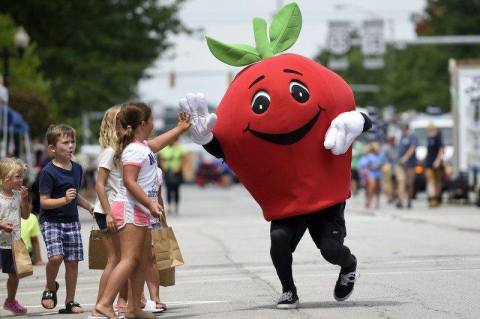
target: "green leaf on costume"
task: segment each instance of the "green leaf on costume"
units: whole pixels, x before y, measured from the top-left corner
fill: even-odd
[[[284,51],[291,47],[294,44],[298,37],[302,26],[302,18],[300,10],[296,3],[292,3],[283,7],[274,17],[270,26],[269,32],[270,36],[271,48],[274,54]]]
[[[243,66],[257,62],[263,59],[262,58],[254,47],[244,44],[226,44],[209,37],[206,37],[208,46],[213,55],[218,59],[223,62],[230,65],[235,66]]]

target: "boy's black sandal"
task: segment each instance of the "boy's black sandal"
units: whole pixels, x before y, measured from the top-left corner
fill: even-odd
[[[69,301],[71,302],[66,303],[64,309],[60,309],[59,312],[61,314],[76,314],[79,312],[74,312],[73,309],[75,307],[82,308],[82,307],[79,303],[74,301]]]
[[[52,309],[56,307],[57,303],[57,292],[59,288],[59,283],[55,281],[55,285],[56,287],[55,291],[49,290],[50,289],[45,289],[42,294],[42,301],[45,300],[52,300],[54,304],[55,305],[51,308],[48,308],[44,306],[43,302],[41,302],[42,306],[46,309]]]

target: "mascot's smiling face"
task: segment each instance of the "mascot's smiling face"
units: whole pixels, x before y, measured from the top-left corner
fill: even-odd
[[[236,143],[243,148],[251,143],[260,144],[267,150],[271,147],[278,149],[273,145],[294,145],[310,135],[322,145],[325,133],[332,119],[342,112],[353,109],[353,97],[349,106],[342,109],[335,107],[338,100],[336,96],[346,94],[352,98],[349,86],[334,73],[311,60],[295,54],[285,54],[270,58],[246,68],[239,73],[225,95],[217,111],[219,122],[216,127],[216,132],[224,125],[236,138]]]
[[[256,115],[251,120],[256,122],[266,122],[271,121],[275,122],[275,118],[284,116],[291,117],[293,126],[296,121],[295,117],[302,113],[315,112],[307,122],[297,128],[285,128],[285,132],[273,133],[263,132],[250,127],[250,120],[244,130],[259,138],[271,143],[283,145],[287,145],[295,143],[302,139],[313,127],[316,123],[320,116],[320,112],[324,109],[310,97],[310,91],[306,83],[308,70],[302,70],[302,72],[293,69],[285,68],[281,72],[273,81],[269,81],[263,74],[256,78],[248,87],[251,97],[251,111]],[[285,114],[276,116],[277,112],[285,112]],[[262,123],[256,124],[262,128]]]
[[[340,199],[348,195],[349,176],[338,176],[339,171],[350,171],[350,155],[334,156],[323,147],[325,134],[331,122],[337,115],[354,109],[353,95],[348,85],[336,74],[312,60],[296,54],[285,54],[266,59],[242,70],[231,84],[217,110],[218,121],[214,129],[214,134],[221,144],[227,164],[231,167],[262,207],[267,219],[272,219],[268,211],[285,211],[285,203],[276,196],[282,197],[293,206],[297,205],[292,200],[298,200],[308,210],[308,200],[299,193],[307,194],[310,199],[317,196],[334,201],[336,193]],[[319,198],[315,198],[314,202],[317,206]]]

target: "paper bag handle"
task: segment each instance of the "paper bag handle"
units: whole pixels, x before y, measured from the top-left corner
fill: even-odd
[[[168,227],[168,224],[166,220],[165,211],[160,215],[159,221],[161,226],[164,227]]]

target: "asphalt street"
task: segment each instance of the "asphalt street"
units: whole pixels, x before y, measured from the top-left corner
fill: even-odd
[[[480,209],[473,206],[445,205],[438,209],[428,209],[424,200],[419,199],[412,210],[399,210],[385,204],[378,210],[363,209],[363,197],[359,196],[348,201],[346,214],[348,234],[346,243],[357,257],[360,276],[350,300],[340,303],[335,301],[332,294],[339,268],[329,264],[323,259],[307,232],[294,253],[294,274],[300,300],[300,308],[296,310],[276,310],[275,303],[282,291],[269,256],[269,225],[262,217],[259,207],[241,186],[226,188],[208,187],[203,189],[188,185],[182,187],[182,203],[179,216],[170,216],[169,221],[175,232],[185,260],[185,265],[177,268],[176,286],[161,289],[161,298],[169,307],[168,311],[158,316],[165,318],[354,318],[437,318],[480,318],[480,288]],[[44,267],[35,266],[33,276],[21,280],[17,299],[28,307],[28,317],[45,316],[53,318],[85,318],[95,302],[100,270],[88,270],[88,262],[80,263],[80,271],[76,298],[87,310],[84,315],[60,315],[55,311],[44,310],[40,305],[41,293],[45,283]],[[82,229],[86,254],[92,220],[86,213],[82,213]],[[61,304],[65,296],[65,285],[62,266],[58,279],[60,283],[59,300]],[[6,297],[5,275],[0,273],[0,300]],[[1,308],[0,318],[6,318],[10,315]]]

